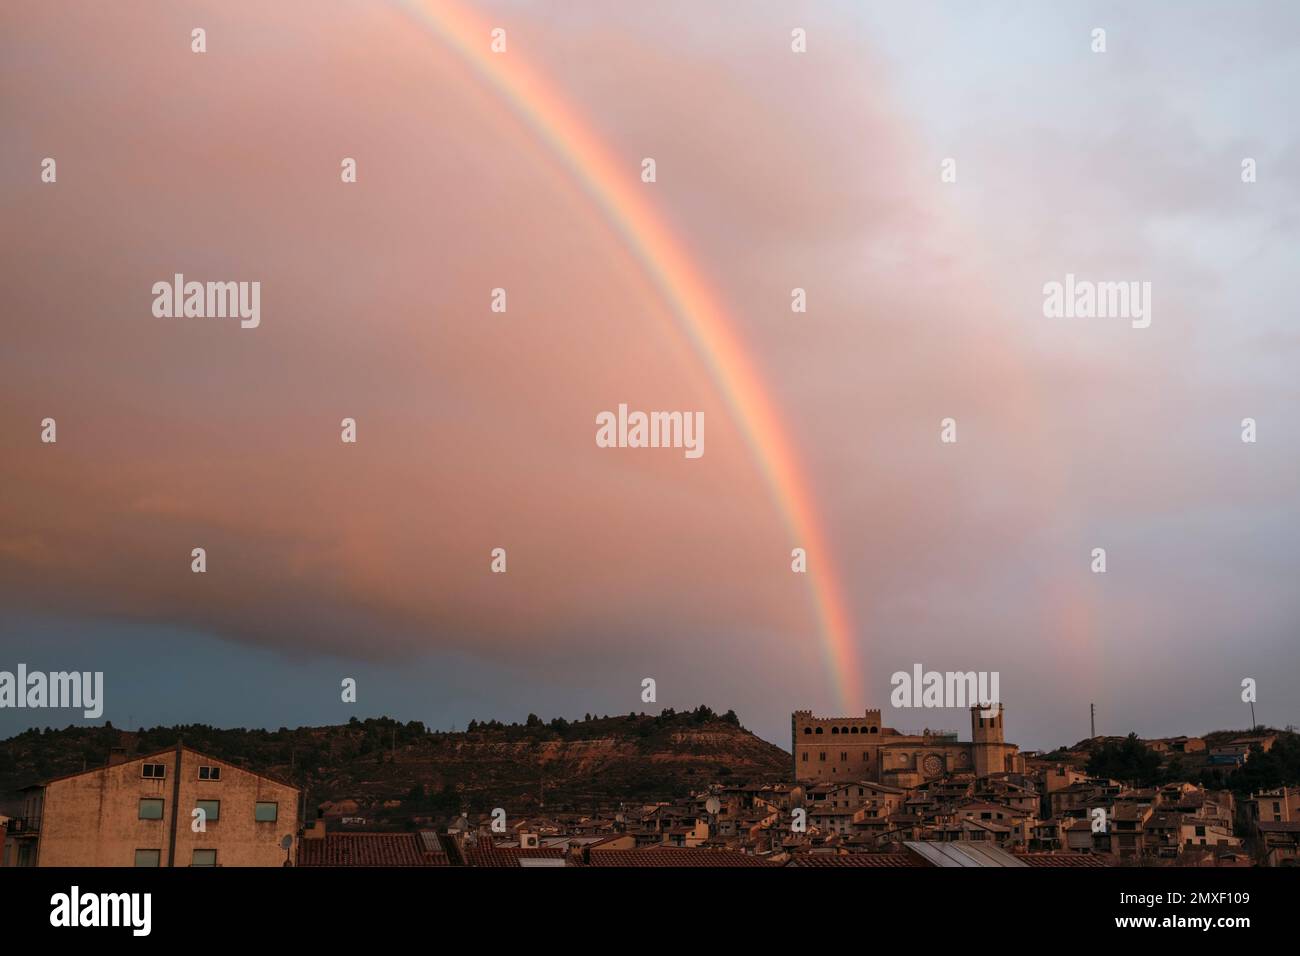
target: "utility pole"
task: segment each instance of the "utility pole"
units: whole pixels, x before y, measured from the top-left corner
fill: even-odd
[[[1255,715],[1254,701],[1252,699],[1250,702],[1251,716],[1251,731],[1252,733],[1257,725]]]
[[[1095,720],[1095,703],[1090,703],[1090,715],[1091,735],[1092,739],[1096,737]]]

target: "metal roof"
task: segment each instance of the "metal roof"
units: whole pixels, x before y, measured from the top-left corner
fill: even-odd
[[[969,841],[953,842],[907,841],[904,846],[935,866],[944,867],[1026,867],[1025,863],[1001,848]]]

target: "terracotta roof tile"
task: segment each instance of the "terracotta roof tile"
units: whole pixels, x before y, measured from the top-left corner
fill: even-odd
[[[342,866],[365,867],[397,867],[444,866],[450,863],[443,852],[426,852],[418,834],[358,833],[328,833],[322,838],[308,838],[298,841],[298,865],[306,867],[331,867]]]
[[[466,865],[482,867],[519,867],[521,858],[536,859],[564,859],[565,850],[557,847],[529,849],[514,847],[475,846],[465,848]]]
[[[789,861],[789,866],[802,867],[921,867],[925,865],[909,853],[852,853],[842,855],[820,854],[798,854]]]
[[[721,867],[772,866],[771,862],[763,858],[732,851],[699,849],[663,848],[651,848],[639,850],[609,850],[591,849],[589,865],[599,867]]]
[[[1015,854],[1016,858],[1033,867],[1068,867],[1103,868],[1111,865],[1106,860],[1099,856],[1095,855],[1075,853],[1026,853]]]

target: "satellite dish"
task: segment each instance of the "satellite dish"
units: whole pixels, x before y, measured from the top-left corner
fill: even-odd
[[[710,796],[706,802],[706,809],[709,814],[713,815],[717,815],[721,806],[719,799],[715,796]]]
[[[293,837],[290,835],[285,835],[280,842],[281,848],[287,851],[292,847],[293,841]]]

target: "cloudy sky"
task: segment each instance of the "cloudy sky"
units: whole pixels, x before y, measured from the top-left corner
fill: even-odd
[[[1091,700],[1102,732],[1193,733],[1248,723],[1239,683],[1257,678],[1261,721],[1300,724],[1297,578],[1300,340],[1292,285],[1300,232],[1300,12],[1285,4],[996,4],[482,3],[439,30],[440,3],[5,3],[0,19],[0,670],[104,670],[107,719],[122,727],[187,721],[276,728],[388,713],[446,729],[469,721],[712,705],[787,746],[789,711],[880,708],[897,728],[968,727],[964,713],[891,711],[889,674],[913,668],[999,671],[1009,740],[1047,748],[1085,737]],[[487,50],[492,26],[639,191],[713,295],[779,420],[813,504],[819,543],[805,576],[791,573],[787,510],[683,312],[543,115],[509,94],[460,45]],[[595,414],[618,407],[704,412],[707,453],[596,447]],[[151,287],[179,272],[188,279],[261,282],[261,324],[154,317]],[[1043,285],[1069,275],[1152,284],[1150,328],[1119,318],[1044,318]],[[834,674],[814,599],[816,574],[839,581],[856,669]],[[0,734],[77,719],[72,711],[0,710]],[[358,679],[357,704],[339,700],[343,677]],[[357,444],[340,442],[342,418],[358,421]],[[357,159],[358,182],[340,182],[342,158]],[[489,572],[495,547],[507,549],[507,574]],[[191,573],[192,548],[206,548],[208,572]],[[791,312],[791,288],[807,290],[807,313]],[[39,441],[45,417],[57,420],[57,444]],[[642,678],[657,680],[658,702],[641,702]],[[957,443],[939,442],[945,417],[957,420]],[[656,159],[657,182],[640,182],[642,158]],[[207,53],[191,52],[192,28],[206,29]],[[496,287],[508,291],[506,314],[488,308]],[[807,30],[807,53],[791,52],[793,28]],[[43,158],[57,160],[57,183],[41,182]],[[1245,417],[1258,421],[1258,441],[1240,440]],[[1107,573],[1090,570],[1096,547],[1107,549]],[[1256,160],[1257,182],[1242,183],[1242,159]]]

